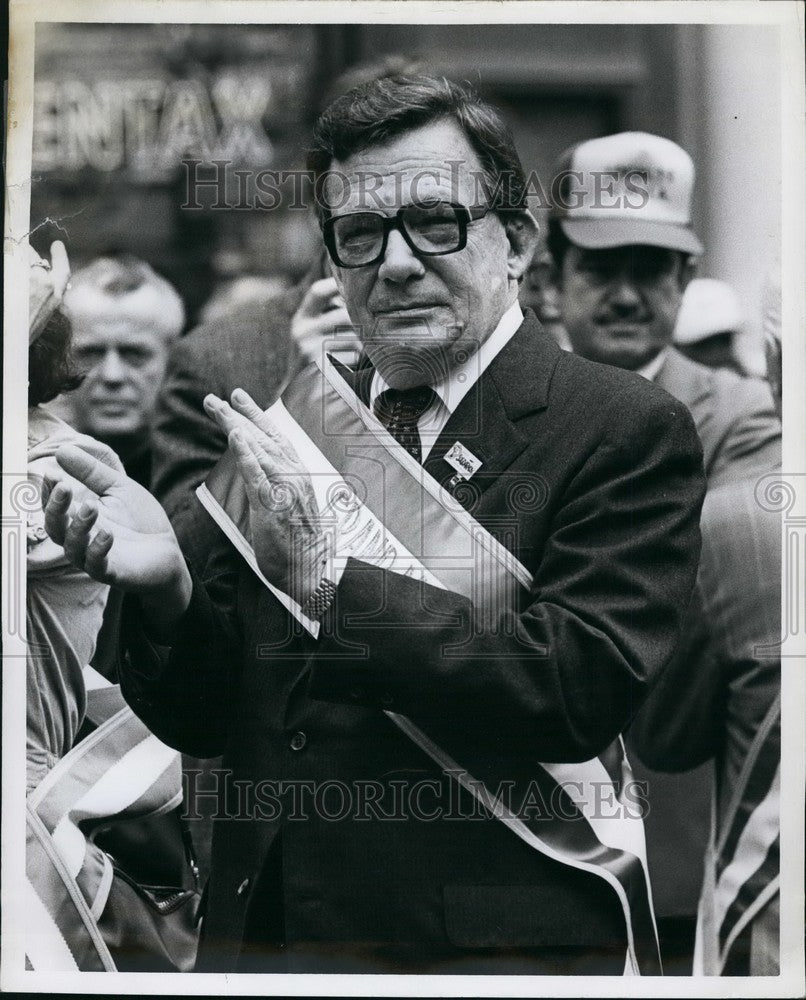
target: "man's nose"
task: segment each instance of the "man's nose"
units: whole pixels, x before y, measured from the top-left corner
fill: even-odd
[[[644,305],[640,287],[629,273],[621,273],[613,278],[608,290],[608,296],[611,306],[622,311],[631,311]]]
[[[422,277],[425,272],[425,268],[420,258],[415,255],[399,231],[393,229],[389,234],[385,253],[378,272],[380,278],[396,283],[404,283],[411,278]]]
[[[125,367],[117,350],[107,350],[100,364],[98,374],[104,382],[114,384],[119,384],[123,382],[125,377]]]

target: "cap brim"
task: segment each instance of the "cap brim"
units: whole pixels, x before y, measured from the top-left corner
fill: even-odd
[[[695,235],[688,227],[635,219],[626,220],[620,219],[579,219],[575,220],[563,219],[559,221],[563,231],[571,242],[585,249],[606,249],[629,245],[647,245],[697,255],[703,254],[703,247]]]

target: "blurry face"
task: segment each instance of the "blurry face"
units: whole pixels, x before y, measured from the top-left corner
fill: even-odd
[[[505,310],[517,299],[517,280],[529,260],[533,246],[535,222],[524,213],[505,228],[501,218],[492,212],[469,224],[465,249],[438,257],[416,256],[397,229],[390,232],[384,258],[373,265],[356,268],[332,268],[349,313],[370,359],[391,386],[399,388],[438,383],[452,366],[462,363],[493,332]],[[436,199],[472,207],[482,202],[480,187],[472,175],[481,176],[481,163],[457,123],[442,120],[413,130],[383,144],[363,151],[331,166],[346,176],[350,186],[339,184],[326,192],[336,216],[367,209],[393,215],[401,205]]]
[[[72,418],[78,430],[99,438],[146,433],[166,369],[169,343],[164,332],[155,327],[156,319],[128,309],[122,303],[119,309],[110,308],[107,300],[102,304],[94,299],[95,293],[87,292],[86,299],[74,297],[71,309],[73,328],[73,354],[78,367],[87,373],[82,385],[71,394]]]
[[[588,250],[571,245],[565,254],[561,274],[561,302],[564,324],[574,351],[591,360],[631,370],[639,368],[646,364],[671,342],[683,292],[692,272],[691,265],[683,266],[683,256],[677,252],[649,246],[631,246],[602,250]]]

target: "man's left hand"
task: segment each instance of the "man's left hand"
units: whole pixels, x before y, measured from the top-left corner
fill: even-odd
[[[204,399],[205,409],[227,436],[246,488],[250,509],[250,526],[253,545],[259,568],[269,582],[303,605],[320,583],[327,559],[326,539],[321,529],[320,514],[309,473],[291,444],[245,391],[238,389],[232,393],[232,406],[211,393]]]

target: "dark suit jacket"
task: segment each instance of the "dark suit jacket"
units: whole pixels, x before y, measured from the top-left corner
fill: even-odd
[[[605,750],[626,724],[676,645],[700,554],[698,520],[704,489],[701,450],[688,410],[641,377],[561,352],[529,312],[525,322],[457,408],[426,461],[427,471],[444,484],[455,472],[441,457],[457,438],[485,462],[462,497],[480,523],[494,532],[504,526],[535,582],[520,606],[504,608],[496,634],[472,632],[470,603],[464,598],[355,561],[348,564],[318,642],[293,634],[275,599],[228,546],[211,551],[169,655],[152,644],[138,627],[136,605],[129,605],[127,640],[141,669],[124,671],[125,696],[159,737],[196,755],[222,755],[245,798],[226,800],[230,816],[216,831],[202,968],[247,968],[281,921],[290,971],[422,971],[622,972],[625,940],[619,905],[604,882],[539,856],[496,820],[442,816],[428,823],[410,803],[404,820],[355,815],[358,787],[375,787],[389,811],[393,786],[411,790],[423,782],[424,810],[446,803],[448,779],[381,714],[384,707],[408,715],[460,761],[472,754],[523,788],[539,761],[582,761]],[[329,820],[322,813],[339,809],[338,796],[309,808],[307,821],[268,807],[266,780],[307,781],[320,791],[338,782],[351,793],[354,810],[347,819]],[[474,812],[461,793],[459,810]]]

